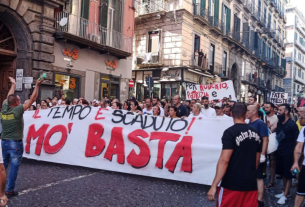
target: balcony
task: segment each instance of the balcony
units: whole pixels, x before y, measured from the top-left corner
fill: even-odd
[[[305,63],[304,63],[300,60],[297,58],[294,59],[294,60],[296,64],[297,64],[304,69],[305,69]]]
[[[102,53],[107,53],[111,55],[115,56],[119,58],[125,58],[130,56],[132,52],[133,44],[133,38],[125,36],[121,33],[114,30],[110,30],[105,28],[98,24],[90,21],[86,19],[64,12],[59,12],[61,13],[56,13],[55,17],[56,21],[55,26],[56,31],[55,36],[56,39],[62,39],[80,46],[82,48],[88,48],[96,50]],[[62,27],[59,22],[63,19],[67,19],[67,23]]]
[[[294,79],[295,81],[303,85],[305,85],[305,80],[300,77],[296,74],[295,73]]]
[[[245,0],[237,0],[238,3],[244,4]]]
[[[209,19],[210,31],[218,35],[221,35],[222,34],[223,24],[221,20],[217,19],[213,16],[209,16]]]
[[[260,22],[258,11],[258,9],[254,3],[251,3],[251,18],[254,20],[258,21],[259,20]]]
[[[167,2],[166,2],[162,0],[157,0],[159,1],[149,1],[138,3],[141,1],[137,1],[134,3],[136,3],[135,7],[137,10],[136,15],[137,13],[137,16],[145,15],[155,13],[162,13],[160,14],[165,15],[165,13],[167,6]]]
[[[245,10],[247,10],[245,11],[251,13],[251,10],[252,4],[251,0],[245,0],[243,5]]]
[[[194,20],[198,20],[200,22],[204,25],[208,25],[209,23],[208,10],[204,8],[201,4],[193,4],[194,8]]]
[[[222,77],[223,73],[223,68],[221,64],[217,63],[214,62],[214,66],[213,68],[209,68],[211,69],[207,71],[210,72],[215,75],[219,75],[217,76]]]
[[[295,45],[301,50],[305,53],[305,46],[304,46],[297,40],[295,40]]]
[[[198,56],[195,57],[194,55],[188,56],[181,58],[179,53],[179,58],[175,56],[177,55],[175,54],[169,54],[171,55],[159,53],[155,52],[157,53],[145,53],[137,54],[136,59],[136,63],[137,67],[144,69],[147,68],[159,68],[166,67],[185,66],[194,69],[199,69],[203,71],[207,71],[208,69],[208,59],[203,57],[200,61]]]

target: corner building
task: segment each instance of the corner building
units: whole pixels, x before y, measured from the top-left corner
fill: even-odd
[[[185,98],[185,87],[187,83],[200,84],[209,84],[232,79],[237,98],[241,101],[247,101],[249,95],[257,96],[260,102],[267,101],[271,91],[284,91],[282,80],[286,73],[284,38],[285,38],[285,21],[284,7],[287,1],[263,0],[250,1],[246,0],[212,0],[176,1],[155,0],[147,2],[136,1],[135,33],[133,78],[136,84],[133,93],[140,101],[150,95],[149,87],[147,87],[146,79],[152,76],[154,87],[153,95],[168,99],[174,95],[178,94]],[[201,51],[205,54],[203,58],[195,51]]]

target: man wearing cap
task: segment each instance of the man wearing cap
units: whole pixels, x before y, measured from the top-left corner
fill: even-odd
[[[216,104],[214,108],[215,108],[216,114],[216,116],[219,116],[228,117],[228,116],[224,114],[223,108],[223,104],[220,102]]]
[[[95,98],[92,102],[92,106],[95,107],[99,107],[99,100],[98,102]]]

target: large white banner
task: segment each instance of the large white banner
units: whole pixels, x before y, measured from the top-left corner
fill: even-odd
[[[219,83],[208,85],[198,85],[191,83],[186,83],[186,100],[196,99],[200,99],[204,96],[210,97],[209,98],[210,102],[212,100],[218,99],[216,100],[221,100],[225,97],[229,98],[232,100],[236,101],[235,91],[234,90],[233,83],[230,79],[230,81],[226,81]]]
[[[224,130],[233,125],[233,118],[219,117],[200,119],[175,119],[142,115],[134,115],[127,111],[102,109],[80,106],[64,107],[57,107],[47,110],[25,112],[24,117],[25,128],[24,133],[24,157],[33,159],[100,169],[155,177],[211,185],[216,171],[216,165],[220,155],[222,147],[221,138]]]

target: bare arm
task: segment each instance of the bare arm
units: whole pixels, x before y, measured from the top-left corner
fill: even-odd
[[[260,159],[261,153],[259,152],[257,152],[256,157],[256,168],[257,170],[260,163]]]
[[[6,195],[5,195],[6,179],[6,174],[5,169],[2,163],[1,165],[0,163],[0,206],[6,206],[8,200],[7,199]],[[1,203],[2,200],[3,203]]]
[[[275,131],[277,127],[277,122],[275,123],[272,125],[271,125],[270,129],[272,133],[275,132]]]
[[[9,79],[11,83],[11,87],[7,95],[7,99],[8,97],[9,96],[15,93],[15,89],[16,85],[15,79],[11,77],[9,77]]]
[[[217,186],[223,178],[223,177],[225,174],[231,157],[233,152],[233,150],[229,149],[231,150],[222,150],[222,151],[221,155],[217,164],[216,174],[210,189],[208,193],[208,198],[211,202],[212,201],[215,199],[216,190]]]
[[[39,87],[42,82],[44,79],[39,80],[39,78],[36,82],[35,88],[30,99],[26,101],[23,105],[24,112],[25,111],[29,108],[30,108],[33,103],[35,102],[38,95],[38,93]]]
[[[268,146],[268,144],[269,140],[267,136],[266,137],[262,137],[263,142],[262,146],[262,150],[261,154],[264,155],[266,155],[267,150]]]
[[[298,142],[295,148],[294,153],[294,163],[291,169],[291,170],[298,169],[299,172],[300,170],[298,163],[301,156],[302,152],[303,143],[302,142]]]

